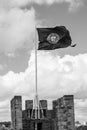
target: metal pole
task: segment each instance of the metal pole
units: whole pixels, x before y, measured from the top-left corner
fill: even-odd
[[[35,40],[35,120],[36,119],[38,119],[38,94],[37,81],[37,44]],[[35,130],[37,130],[37,122],[35,122]],[[36,27],[35,29],[35,38],[36,40]]]
[[[35,123],[35,130],[37,130],[37,123]]]
[[[34,40],[35,41],[35,104],[34,105],[35,105],[35,119],[40,119],[40,108],[39,107],[41,107],[41,106],[39,106],[39,98],[38,98],[38,72],[37,72],[37,40]],[[35,130],[37,130],[38,126],[37,126],[38,124],[37,124],[37,121],[35,122]],[[36,27],[35,27],[35,39],[38,38],[36,37],[37,35],[36,35]],[[42,116],[43,116],[43,112],[42,112]],[[42,111],[43,111],[43,110]]]
[[[37,44],[35,40],[35,78],[36,88],[35,86],[36,90],[36,97],[38,95],[37,84]],[[36,33],[35,34],[36,36]]]

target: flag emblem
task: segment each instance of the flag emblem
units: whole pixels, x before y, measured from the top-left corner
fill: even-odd
[[[52,44],[56,44],[59,40],[59,35],[56,33],[50,33],[47,38],[47,41]]]

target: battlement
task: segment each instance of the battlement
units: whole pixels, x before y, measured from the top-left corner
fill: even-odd
[[[52,110],[48,110],[48,107],[47,100],[40,100],[39,103],[39,110],[37,111],[37,115],[39,111],[39,118],[36,119],[35,117],[35,113],[34,104],[33,100],[26,100],[25,103],[25,110],[22,111],[22,100],[21,96],[14,96],[14,97],[11,101],[11,112],[12,122],[13,130],[21,130],[19,129],[28,130],[35,130],[35,123],[37,123],[37,126],[38,130],[66,130],[71,129],[69,130],[74,130],[75,126],[74,111],[74,96],[72,95],[64,95],[64,96],[58,99],[53,101],[53,108]]]
[[[25,103],[25,110],[32,109],[33,109],[33,100],[26,100]]]
[[[32,109],[33,109],[34,104],[33,100],[26,100],[25,103],[25,110]],[[39,108],[42,109],[46,110],[48,106],[47,105],[47,100],[40,100],[39,103]]]

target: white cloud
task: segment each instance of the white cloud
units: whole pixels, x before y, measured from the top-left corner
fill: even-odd
[[[5,53],[8,52],[13,52],[18,49],[24,47],[24,48],[28,48],[31,49],[33,45],[29,43],[33,43],[35,28],[35,13],[34,9],[26,10],[22,10],[18,8],[15,8],[10,10],[9,11],[5,10],[0,11],[0,51],[5,52]]]
[[[26,6],[31,4],[33,3],[40,4],[38,5],[46,4],[51,5],[55,3],[62,4],[60,3],[65,3],[69,4],[69,9],[70,11],[74,10],[79,7],[83,5],[83,1],[81,0],[8,0],[10,4],[9,5],[5,3],[5,5],[3,0],[2,4],[3,3],[6,8],[6,4],[8,7],[25,7],[23,6],[27,7]]]
[[[71,12],[72,11],[76,11],[79,7],[83,6],[83,1],[81,0],[71,0],[69,10]],[[69,1],[70,1],[70,0],[66,0]]]
[[[75,110],[76,118],[76,120],[79,121],[80,120],[82,124],[83,122],[83,125],[86,121],[87,123],[87,117],[86,119],[87,115],[87,99],[79,99],[75,100],[75,108],[76,112]]]
[[[0,7],[7,9],[17,7],[25,7],[32,4],[33,3],[39,4],[40,5],[44,4],[51,5],[55,3],[56,3],[60,4],[65,3],[69,4],[69,10],[72,11],[79,7],[83,5],[83,0],[0,0]]]
[[[59,58],[61,57],[56,55],[56,56],[49,52],[39,51],[38,54],[38,89],[40,98],[43,98],[52,100],[62,96],[65,94],[74,94],[76,99],[80,100],[84,99],[85,101],[87,98],[87,93],[86,95],[87,89],[87,63],[86,58],[87,60],[87,54],[82,54],[75,56],[71,56],[67,55],[62,58]],[[7,75],[1,76],[0,77],[0,91],[0,100],[1,102],[7,100],[11,100],[11,98],[15,95],[22,95],[23,97],[30,98],[30,99],[34,97],[35,87],[35,63],[34,65],[35,57],[34,52],[32,52],[29,62],[28,68],[24,71],[26,72],[15,73],[11,71],[6,74]],[[82,113],[85,120],[87,119],[85,115],[85,114]],[[80,112],[79,111],[76,107],[76,113]],[[85,110],[84,106],[83,104],[83,107]],[[7,108],[9,105],[8,103],[8,105]]]

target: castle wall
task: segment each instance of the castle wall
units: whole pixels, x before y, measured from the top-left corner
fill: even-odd
[[[11,101],[11,114],[13,130],[21,130],[23,125],[23,130],[35,130],[36,124],[38,129],[39,130],[75,130],[75,126],[74,113],[74,99],[73,95],[66,95],[58,99],[53,101],[53,109],[51,110],[46,109],[48,108],[47,104],[47,100],[40,100],[39,105],[40,103],[40,106],[39,111],[37,111],[40,115],[38,119],[35,119],[35,109],[33,107],[33,100],[26,100],[25,103],[25,110],[22,111],[22,103],[21,96],[15,96]]]
[[[23,129],[26,130],[35,130],[35,125],[37,125],[37,129],[40,130],[53,130],[52,127],[52,125],[51,120],[43,119],[39,119],[41,120],[37,119],[33,120],[35,119],[27,119],[23,121]]]

